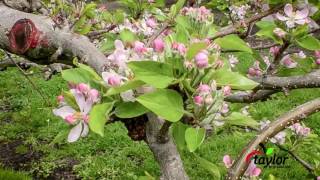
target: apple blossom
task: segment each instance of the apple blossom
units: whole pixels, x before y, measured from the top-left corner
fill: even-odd
[[[300,10],[295,11],[297,12],[293,12],[293,8],[291,4],[286,4],[284,8],[284,14],[285,12],[286,16],[284,16],[279,13],[276,14],[276,17],[281,21],[285,21],[288,28],[294,28],[296,23],[297,24],[302,25],[310,22],[310,20],[308,18],[309,11],[308,8],[305,8],[300,11]]]
[[[231,67],[235,67],[235,65],[239,63],[239,60],[237,59],[238,58],[233,55],[229,55],[228,58],[230,59],[228,59],[231,66]]]
[[[280,62],[282,65],[290,69],[297,67],[297,62],[294,61],[290,56],[291,55],[288,55],[284,56]]]
[[[281,144],[281,145],[285,143],[285,139],[286,133],[283,131],[280,132],[274,136],[274,137],[269,140],[273,143]]]
[[[165,47],[165,44],[163,40],[159,38],[158,38],[154,40],[153,45],[154,50],[159,53],[163,52]]]
[[[64,96],[63,95],[59,95],[58,97],[57,95],[57,99],[58,103],[62,103],[64,100]]]
[[[122,41],[118,40],[115,40],[114,45],[115,45],[115,49],[113,53],[106,58],[111,61],[112,64],[116,65],[119,69],[121,71],[125,71],[125,69],[127,69],[126,61],[127,62],[129,58],[129,51],[125,49],[123,44]]]
[[[172,49],[176,50],[180,53],[179,54],[183,56],[184,55],[185,55],[187,49],[186,48],[184,44],[175,42],[172,44]]]
[[[315,57],[319,59],[320,59],[320,50],[318,50],[314,52]]]
[[[208,52],[204,50],[200,52],[195,56],[194,60],[195,58],[195,63],[198,68],[206,68],[208,65]]]
[[[246,4],[247,5],[238,6],[240,7],[232,5],[233,6],[229,7],[230,10],[232,15],[236,18],[240,20],[244,19],[246,14],[247,14],[247,10],[249,10],[250,6]]]
[[[99,101],[99,94],[97,90],[93,89],[92,90],[89,86],[82,83],[82,84],[77,85],[75,89],[70,89],[71,94],[73,95],[78,106],[79,110],[79,112],[67,104],[62,104],[62,106],[58,108],[53,110],[53,114],[62,118],[69,124],[73,125],[77,123],[77,125],[72,128],[69,133],[68,138],[68,142],[73,142],[77,141],[80,137],[86,137],[89,131],[88,124],[89,120],[89,116],[88,115],[92,108],[93,104]]]
[[[228,113],[230,109],[229,110],[229,105],[227,103],[223,103],[221,109],[220,108],[220,113],[224,115]]]
[[[102,72],[102,76],[103,80],[107,83],[107,85],[114,87],[115,86],[121,86],[119,85],[123,84],[123,80],[127,79],[126,78],[121,76],[118,74],[111,72]]]
[[[197,89],[197,91],[199,94],[200,95],[206,95],[211,93],[211,87],[209,85],[205,84],[200,84]]]
[[[304,52],[302,51],[298,51],[300,52],[296,54],[299,58],[304,59],[306,58],[306,56]]]
[[[320,65],[320,59],[318,59],[314,62],[318,65]]]
[[[157,23],[155,19],[151,17],[146,20],[146,24],[148,27],[155,28],[157,27]]]
[[[232,166],[233,162],[230,156],[228,155],[224,155],[223,160],[223,162],[226,168],[230,168]]]
[[[300,123],[296,123],[291,126],[290,127],[290,128],[296,135],[304,137],[308,136],[310,133],[311,129],[307,127],[303,127]]]

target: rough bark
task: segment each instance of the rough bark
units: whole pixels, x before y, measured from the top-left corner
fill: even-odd
[[[246,157],[254,150],[258,149],[259,143],[265,143],[271,138],[278,133],[283,130],[287,127],[297,122],[298,122],[312,114],[320,110],[320,98],[311,101],[297,107],[288,112],[281,116],[270,124],[269,126],[265,128],[252,140],[249,143],[245,148],[229,170],[226,179],[231,180],[235,180],[240,179],[243,174],[247,168],[248,164],[246,161]]]
[[[224,100],[229,102],[236,103],[250,103],[255,102],[260,100],[264,100],[268,98],[273,94],[279,91],[269,90],[260,90],[254,93],[241,92],[227,96]]]
[[[168,134],[167,141],[163,142],[159,142],[158,138],[159,132],[164,122],[163,120],[159,119],[156,115],[149,113],[148,115],[149,121],[147,122],[146,131],[147,141],[149,146],[153,153],[161,168],[161,175],[160,179],[165,180],[187,180],[189,179],[183,167],[183,164],[178,151],[171,137]]]
[[[10,42],[7,35],[13,26],[18,20],[26,18],[31,20],[35,25],[35,26],[42,34],[41,40],[47,43],[44,45],[40,43],[37,47],[28,49],[24,54],[18,54],[36,63],[51,64],[51,56],[57,56],[57,52],[63,56],[64,56],[65,61],[58,61],[67,64],[72,64],[72,58],[75,56],[79,58],[82,62],[87,64],[93,68],[99,73],[105,70],[105,64],[107,60],[104,54],[99,51],[88,39],[87,37],[58,29],[53,28],[54,23],[47,17],[26,13],[12,9],[0,3],[0,48],[8,51],[13,52],[10,46]],[[168,137],[168,141],[165,143],[161,143],[157,142],[158,132],[163,122],[154,116],[150,115],[150,119],[147,124],[147,143],[154,154],[156,159],[160,165],[162,174],[161,179],[183,180],[188,178],[184,170],[182,161],[175,145],[171,137]]]

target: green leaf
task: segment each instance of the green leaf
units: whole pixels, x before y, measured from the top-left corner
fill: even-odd
[[[235,50],[242,51],[246,52],[253,53],[251,48],[240,38],[236,35],[232,34],[233,35],[228,35],[221,38],[216,39],[215,42],[216,43],[223,49],[228,50]]]
[[[297,44],[302,47],[306,49],[314,51],[316,50],[320,50],[320,41],[314,37],[309,35],[310,36],[306,36],[302,38],[296,40]]]
[[[133,89],[137,88],[145,84],[143,81],[139,80],[132,80],[128,81],[124,84],[118,87],[113,87],[109,89],[105,95],[108,96],[117,94]]]
[[[277,27],[275,23],[270,21],[260,21],[255,24],[261,29],[255,34],[258,36],[269,38],[270,38],[275,42],[280,44],[284,44],[283,43],[282,39],[281,39],[276,36],[275,35],[273,31],[276,27]]]
[[[177,122],[172,125],[172,135],[175,141],[175,143],[178,147],[180,149],[184,149],[185,145],[186,147],[185,136],[185,132],[188,127],[189,126],[180,122]]]
[[[137,102],[122,102],[116,107],[115,111],[115,115],[120,118],[130,118],[137,117],[146,113],[147,111],[148,113],[148,109],[147,109],[139,103]]]
[[[171,66],[167,64],[159,62],[151,61],[133,61],[128,63],[129,68],[134,72],[135,78],[137,80],[145,81],[144,82],[157,88],[165,88],[170,84],[171,84],[174,79],[173,74],[173,70]]]
[[[268,148],[266,152],[266,155],[271,155],[273,153],[274,149],[275,148]]]
[[[174,90],[166,89],[157,89],[156,91],[142,95],[137,98],[137,101],[150,110],[159,116],[171,122],[176,122],[180,120],[184,113],[183,105],[183,101],[181,95],[175,91]]]
[[[216,71],[215,71],[212,76],[213,79],[216,80],[218,86],[224,86],[228,85],[232,87],[233,89],[246,90],[250,90],[254,88],[259,84],[251,80],[236,72],[233,72],[225,69],[221,69]]]
[[[202,158],[199,156],[195,154],[194,154],[196,158],[199,163],[200,166],[206,170],[212,175],[214,179],[221,179],[221,176],[218,166],[203,158]]]
[[[113,104],[114,103],[105,103],[101,104],[94,105],[90,113],[89,118],[90,118],[89,122],[89,126],[92,131],[102,136],[104,135],[104,126],[107,121],[107,114],[112,110]]]
[[[94,69],[91,68],[91,67],[84,64],[78,63],[77,65],[78,67],[87,71],[97,80],[102,80],[102,78],[96,73]]]
[[[197,42],[199,43],[194,43],[190,45],[187,51],[186,56],[187,60],[189,60],[193,59],[196,55],[197,54],[202,50],[206,49],[207,45],[206,43],[202,42]]]
[[[226,116],[226,120],[225,122],[232,125],[241,126],[247,126],[255,128],[260,124],[253,119],[252,118],[238,112],[234,112],[232,113],[227,117]]]
[[[186,129],[185,134],[185,140],[188,148],[190,152],[194,152],[203,142],[205,138],[205,135],[206,133],[204,128],[198,128],[200,127],[195,128],[189,127],[191,128]]]
[[[123,42],[128,43],[128,42],[130,43],[134,42],[137,38],[135,34],[129,30],[128,29],[124,29],[124,30],[120,32],[120,38]]]
[[[79,83],[89,83],[94,77],[91,73],[84,69],[80,68],[74,68],[72,69],[63,70],[62,73],[62,78],[67,81],[70,82],[78,84]]]

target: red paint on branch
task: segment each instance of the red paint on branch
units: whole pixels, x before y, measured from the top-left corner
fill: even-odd
[[[31,48],[35,48],[38,46],[41,33],[36,27],[34,23],[29,19],[19,19],[13,26],[9,33],[9,37],[10,47],[11,51],[17,54],[23,54],[29,50]]]

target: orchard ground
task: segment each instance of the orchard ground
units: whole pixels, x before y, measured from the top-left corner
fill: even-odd
[[[52,114],[52,110],[56,105],[56,96],[60,94],[62,89],[67,89],[66,84],[59,75],[55,75],[51,80],[45,82],[38,71],[33,69],[33,75],[29,76],[37,86],[49,99],[51,105],[47,104],[32,87],[22,74],[15,68],[8,68],[8,70],[0,72],[0,168],[0,178],[12,175],[12,179],[28,179],[25,174],[14,174],[9,169],[13,169],[17,171],[24,171],[33,178],[68,179],[137,179],[147,172],[153,176],[159,176],[159,168],[151,152],[145,143],[131,141],[123,124],[117,123],[106,126],[104,138],[93,133],[75,143],[66,143],[66,135],[68,127],[63,121]],[[197,151],[196,154],[218,165],[225,175],[226,171],[221,160],[225,154],[230,154],[234,159],[249,140],[255,136],[257,132],[248,132],[239,128],[235,132],[227,128],[210,137]],[[255,103],[250,106],[249,111],[253,118],[259,121],[265,119],[272,120],[276,117],[296,106],[320,96],[320,89],[302,89],[289,92],[289,97],[285,97],[283,93],[279,93],[272,96],[272,100]],[[271,173],[279,179],[310,179],[307,171],[289,155],[288,162],[289,168],[263,168],[262,179],[267,179]],[[186,151],[181,151],[186,170],[191,179],[212,179],[211,175],[205,170],[200,167],[194,157]],[[319,113],[309,117],[305,122],[312,130],[316,134],[320,135]],[[297,154],[306,160],[311,160],[308,156],[308,149],[299,148]],[[239,109],[247,104],[234,104],[231,108]],[[286,154],[276,148],[277,154]]]

